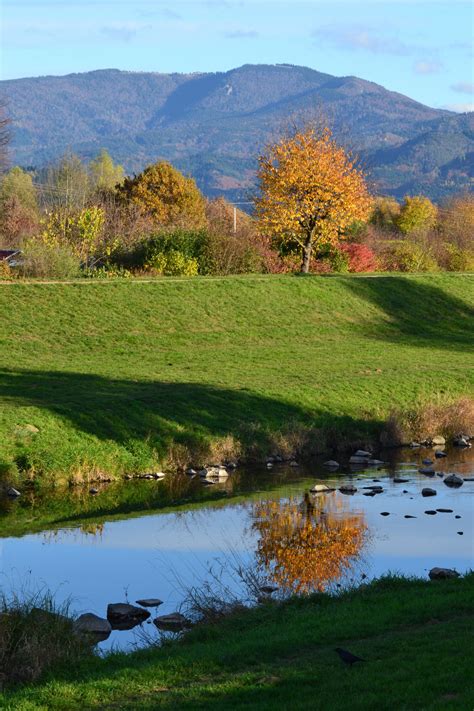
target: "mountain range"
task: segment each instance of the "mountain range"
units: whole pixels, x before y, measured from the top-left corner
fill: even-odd
[[[94,157],[104,146],[130,173],[140,171],[146,164],[164,158],[195,178],[207,195],[225,194],[230,200],[245,200],[255,184],[256,157],[266,142],[278,137],[291,120],[323,114],[337,138],[358,155],[376,192],[402,197],[406,194],[424,193],[435,199],[472,188],[474,184],[474,113],[459,114],[429,107],[374,83],[353,76],[337,77],[308,68],[290,65],[245,65],[227,72],[184,74],[172,74],[129,72],[110,69],[77,74],[0,81],[0,97],[5,100],[12,123],[12,162],[27,167],[41,168],[71,149],[86,160]]]

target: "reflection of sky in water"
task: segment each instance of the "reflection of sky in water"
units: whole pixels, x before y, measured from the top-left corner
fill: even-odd
[[[230,504],[224,507],[207,507],[186,512],[158,514],[107,523],[96,536],[72,529],[4,539],[0,543],[0,557],[5,588],[28,584],[34,589],[43,584],[62,598],[72,597],[74,610],[105,614],[107,603],[122,601],[127,597],[132,602],[141,597],[158,597],[166,603],[159,608],[159,615],[175,610],[183,597],[182,585],[197,585],[205,578],[209,565],[213,565],[219,577],[226,576],[216,561],[224,559],[230,550],[244,562],[251,560],[257,534],[252,529],[251,504]],[[371,577],[390,570],[423,576],[433,566],[456,567],[460,572],[474,567],[474,482],[467,482],[459,489],[449,489],[439,477],[428,478],[415,474],[413,465],[402,468],[410,483],[394,485],[384,472],[374,472],[373,477],[381,480],[385,493],[366,498],[361,487],[373,484],[371,478],[353,482],[358,486],[358,492],[351,497],[336,493],[325,495],[325,506],[331,508],[334,501],[342,497],[347,511],[363,513],[371,533],[370,545],[364,554],[365,572]],[[126,643],[134,638],[134,632],[113,633],[107,644]],[[450,507],[454,513],[439,513],[435,516],[425,515],[424,510]],[[437,497],[422,498],[421,489],[426,486],[436,489]],[[302,496],[303,490],[292,484],[287,494]],[[389,511],[391,516],[381,517],[381,511]],[[404,519],[405,514],[415,515],[415,519]],[[262,492],[262,499],[272,497]],[[470,473],[465,465],[463,475]],[[455,514],[460,514],[462,519],[454,519]]]

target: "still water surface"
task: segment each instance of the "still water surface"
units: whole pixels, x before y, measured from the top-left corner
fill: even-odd
[[[458,489],[448,488],[440,476],[427,477],[418,472],[423,457],[432,457],[436,472],[455,472],[466,478],[474,477],[474,450],[452,450],[446,459],[435,460],[432,450],[409,450],[380,454],[381,458],[398,457],[385,467],[353,471],[344,466],[338,474],[328,474],[320,464],[306,469],[278,466],[270,473],[265,470],[239,474],[242,482],[237,502],[233,497],[178,511],[147,514],[132,518],[68,526],[17,537],[11,536],[0,539],[1,587],[37,589],[42,586],[54,592],[59,600],[71,598],[73,612],[93,612],[104,617],[108,603],[156,596],[164,601],[157,614],[166,614],[180,608],[187,586],[199,586],[210,577],[209,569],[237,592],[239,584],[231,573],[229,561],[267,566],[266,581],[272,581],[272,555],[290,542],[296,548],[301,542],[301,529],[321,537],[321,531],[328,532],[327,557],[311,558],[312,551],[297,551],[288,565],[293,566],[286,579],[310,573],[321,577],[321,587],[334,586],[338,580],[359,582],[362,574],[369,579],[389,571],[422,576],[433,566],[452,567],[461,572],[474,568],[474,481],[467,481]],[[304,495],[317,481],[336,487],[352,481],[358,491],[350,496],[337,491],[312,497],[310,510],[302,504]],[[141,641],[140,629],[126,632],[114,632],[101,648],[128,648]],[[335,547],[332,533],[342,525],[349,538],[344,545]],[[375,478],[384,491],[372,497],[364,495]],[[161,482],[129,482],[125,486],[163,486]],[[421,494],[422,487],[435,488],[437,495],[425,499]],[[451,509],[452,513],[428,515],[425,510]],[[407,478],[409,483],[394,483],[393,477]],[[357,553],[353,556],[349,546],[357,540]],[[148,633],[156,632],[153,625],[145,626]]]

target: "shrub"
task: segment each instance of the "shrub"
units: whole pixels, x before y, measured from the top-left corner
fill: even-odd
[[[61,246],[51,246],[35,241],[31,241],[25,245],[21,265],[20,263],[18,270],[21,276],[43,278],[56,278],[60,279],[77,277],[80,272],[80,260],[67,247]]]
[[[339,249],[333,245],[326,245],[319,249],[316,255],[316,259],[311,263],[311,271],[322,273],[336,272],[339,273],[347,273],[349,270],[349,255]]]
[[[437,208],[427,197],[421,196],[416,196],[412,197],[406,196],[402,205],[399,214],[395,219],[395,223],[400,232],[404,234],[420,234],[428,232],[436,224],[437,216]]]
[[[454,244],[445,243],[443,246],[443,250],[442,263],[444,268],[449,271],[474,271],[474,252],[468,249],[464,249]]]
[[[386,246],[383,258],[383,266],[389,271],[414,272],[425,272],[436,271],[440,268],[429,250],[425,247],[418,243],[406,240],[395,240],[389,242]]]
[[[12,271],[7,261],[1,259],[0,264],[0,281],[3,280],[10,280],[12,277]]]
[[[349,272],[368,272],[375,271],[378,267],[378,260],[373,250],[368,245],[355,243],[342,243],[339,248],[341,252],[347,256],[348,260],[348,268]]]
[[[161,275],[168,276],[194,276],[198,274],[198,263],[196,259],[192,257],[188,257],[184,254],[176,250],[171,250],[166,253],[160,252],[155,254],[150,262],[146,264],[147,269]]]
[[[73,665],[92,654],[91,645],[78,635],[73,633],[72,621],[68,616],[68,605],[58,608],[49,594],[44,595],[38,594],[29,597],[26,601],[15,597],[8,599],[4,597],[0,600],[0,686],[35,682],[48,670],[59,665]]]

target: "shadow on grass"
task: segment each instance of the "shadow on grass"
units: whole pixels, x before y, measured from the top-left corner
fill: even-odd
[[[371,335],[381,339],[423,347],[440,348],[454,350],[471,350],[474,339],[474,310],[464,301],[449,294],[437,287],[429,284],[427,278],[421,282],[411,278],[393,276],[381,277],[373,277],[349,278],[343,279],[347,289],[384,311],[388,320],[379,331],[373,332],[374,328],[371,323]],[[465,276],[466,292],[474,293],[474,278]]]
[[[309,411],[287,402],[243,390],[226,389],[195,383],[178,383],[154,381],[137,381],[107,378],[100,375],[49,371],[1,370],[0,375],[0,398],[19,406],[33,406],[44,409],[73,425],[76,430],[104,441],[112,441],[132,451],[142,442],[156,449],[160,455],[166,454],[171,445],[182,444],[197,451],[217,438],[234,435],[246,446],[264,448],[272,445],[272,434],[283,430],[293,423],[321,429],[334,435],[363,436],[374,431],[378,422]]]

